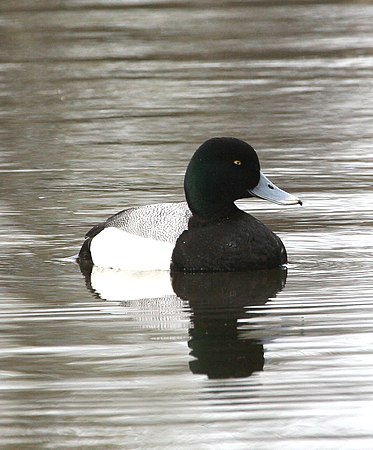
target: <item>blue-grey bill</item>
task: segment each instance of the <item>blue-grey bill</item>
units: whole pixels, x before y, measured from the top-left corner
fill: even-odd
[[[286,192],[282,190],[275,185],[260,171],[260,178],[258,184],[254,188],[249,191],[251,195],[264,199],[277,204],[284,205],[293,205],[298,204],[302,205],[302,201],[298,198],[293,195]]]

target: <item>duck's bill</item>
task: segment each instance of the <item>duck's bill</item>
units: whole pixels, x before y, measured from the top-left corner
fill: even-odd
[[[298,204],[302,205],[302,201],[293,195],[286,192],[282,190],[275,185],[260,171],[260,177],[259,182],[256,187],[255,187],[249,191],[250,194],[256,197],[267,200],[274,203],[282,205],[293,205]]]

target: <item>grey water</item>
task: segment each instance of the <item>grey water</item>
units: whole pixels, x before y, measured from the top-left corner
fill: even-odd
[[[168,1],[94,0],[48,1],[2,0],[0,8],[0,446],[11,449],[60,449],[65,448],[116,449],[371,449],[373,445],[373,240],[372,236],[373,178],[373,4],[368,1]],[[85,278],[70,256],[76,254],[89,227],[128,206],[183,200],[183,173],[193,151],[208,137],[225,135],[243,138],[258,151],[263,171],[280,187],[302,198],[304,206],[283,208],[258,200],[240,200],[240,207],[258,217],[283,239],[289,255],[288,269],[244,274],[179,275],[171,280],[168,272],[147,274],[95,270]]]

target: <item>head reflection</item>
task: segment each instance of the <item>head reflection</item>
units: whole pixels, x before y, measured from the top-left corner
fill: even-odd
[[[240,331],[239,319],[246,319],[250,318],[249,306],[264,305],[270,298],[275,296],[285,286],[286,278],[286,269],[280,269],[241,273],[210,273],[186,274],[178,273],[174,274],[172,279],[174,292],[181,298],[189,302],[191,310],[191,326],[189,331],[190,339],[188,343],[192,355],[195,359],[190,362],[190,370],[196,374],[205,374],[211,379],[248,377],[257,371],[263,370],[264,362],[264,355],[263,344],[261,340],[250,336],[250,333]]]

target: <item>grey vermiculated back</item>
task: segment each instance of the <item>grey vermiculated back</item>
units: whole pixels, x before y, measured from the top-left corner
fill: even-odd
[[[132,234],[165,242],[175,243],[180,234],[188,228],[188,223],[191,213],[186,202],[179,202],[177,203],[168,203],[152,204],[124,210],[110,217],[105,224],[105,228],[110,227],[115,227]]]

